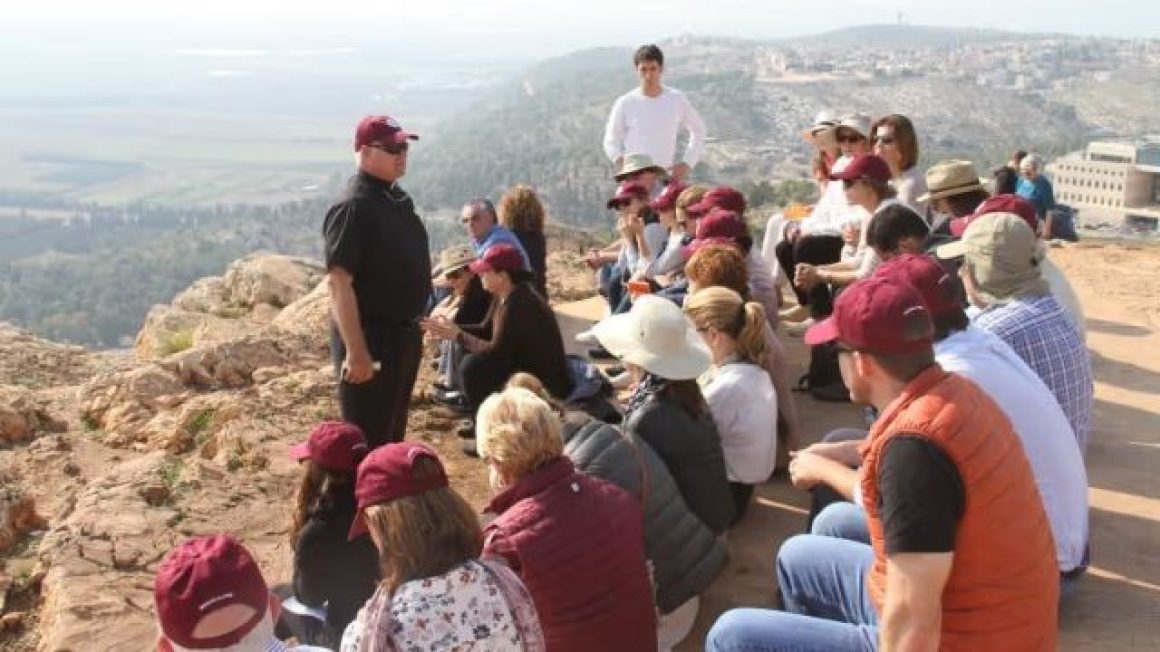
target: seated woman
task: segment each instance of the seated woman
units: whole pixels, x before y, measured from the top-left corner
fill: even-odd
[[[356,512],[354,481],[356,467],[369,451],[363,433],[356,425],[342,422],[322,422],[312,430],[307,441],[291,448],[291,456],[302,464],[302,472],[295,503],[294,518],[290,533],[294,552],[293,567],[293,593],[298,602],[312,608],[325,610],[325,622],[317,626],[312,618],[283,615],[282,621],[299,642],[332,648],[338,645],[343,631],[373,592],[378,576],[377,554],[371,542],[366,538],[348,542],[348,534]]]
[[[720,435],[738,520],[742,517],[752,497],[754,486],[768,480],[775,466],[776,450],[777,397],[768,373],[763,366],[767,354],[764,332],[766,325],[763,308],[755,302],[746,302],[734,291],[721,287],[698,289],[685,301],[685,309],[712,354],[713,368],[700,378],[700,382]]]
[[[423,322],[424,329],[443,339],[459,343],[468,352],[459,368],[459,376],[471,413],[475,412],[486,397],[502,388],[512,374],[521,371],[531,373],[542,380],[553,396],[563,399],[571,393],[573,385],[558,324],[551,309],[530,284],[532,274],[523,268],[523,258],[515,247],[504,244],[490,247],[480,259],[470,264],[470,270],[481,276],[483,287],[494,298],[485,322],[477,325],[458,325],[446,319],[428,319]],[[469,422],[459,427],[459,434],[470,440],[473,428]],[[463,449],[469,454],[475,454],[475,441],[468,441]]]
[[[562,435],[565,453],[580,471],[614,484],[641,500],[644,512],[644,536],[646,556],[651,565],[657,611],[659,615],[658,640],[660,650],[668,650],[683,640],[691,631],[699,606],[699,596],[720,573],[727,561],[728,553],[724,540],[713,532],[689,509],[665,464],[645,441],[638,436],[621,432],[618,427],[595,419],[582,412],[568,411],[550,399],[537,379],[523,373],[513,376],[508,386],[527,389],[554,406],[562,418]]]
[[[535,278],[533,284],[544,300],[549,301],[547,288],[546,241],[544,230],[546,215],[544,207],[534,189],[527,185],[520,184],[513,187],[502,196],[497,207],[499,223],[514,233],[519,240],[528,257]]]
[[[599,342],[618,358],[636,379],[635,388],[625,407],[624,431],[647,442],[664,462],[689,508],[715,533],[724,532],[732,521],[734,513],[721,442],[708,407],[695,380],[711,365],[709,352],[678,307],[665,299],[648,295],[638,298],[630,312],[601,322],[593,329]]]
[[[846,197],[851,205],[861,207],[867,216],[861,224],[860,238],[855,255],[852,259],[821,266],[800,262],[795,269],[794,284],[806,291],[823,284],[833,287],[843,287],[857,280],[868,278],[880,262],[873,249],[868,246],[866,238],[870,225],[879,213],[889,207],[899,203],[895,198],[896,192],[891,183],[893,174],[888,163],[877,155],[856,156],[842,171],[832,175],[832,179],[842,183]]]
[[[449,319],[458,325],[477,324],[483,322],[491,303],[491,297],[483,288],[479,277],[470,270],[469,266],[476,258],[473,248],[467,245],[457,245],[444,250],[441,255],[439,283],[447,286],[450,291],[447,297],[434,308],[428,316],[432,319]],[[466,400],[459,386],[458,369],[465,353],[461,344],[452,341],[438,340],[439,379],[435,384],[431,397],[442,403],[461,408],[466,408]]]
[[[394,652],[398,650],[423,650],[480,649],[517,652],[546,650],[534,603],[519,578],[504,564],[480,558],[484,537],[477,517],[465,500],[448,485],[447,475],[434,450],[421,443],[390,443],[374,450],[359,467],[356,488],[359,512],[350,533],[352,540],[368,533],[379,553],[382,581],[342,636],[341,652]]]
[[[783,469],[788,467],[790,451],[799,449],[800,424],[792,389],[793,384],[787,363],[787,355],[784,345],[767,322],[764,332],[766,351],[764,366],[773,384],[777,397],[777,410],[778,456],[776,468]],[[746,260],[735,247],[724,245],[708,245],[696,252],[688,261],[686,269],[692,291],[710,287],[726,287],[748,300],[749,284]]]
[[[553,652],[627,651],[634,652],[657,649],[656,619],[644,550],[643,516],[637,499],[614,485],[576,471],[571,461],[564,456],[559,420],[549,405],[530,391],[512,387],[488,398],[479,409],[477,428],[480,455],[487,463],[491,485],[497,492],[486,510],[497,516],[485,529],[484,555],[503,559],[521,576],[533,598],[547,644]]]

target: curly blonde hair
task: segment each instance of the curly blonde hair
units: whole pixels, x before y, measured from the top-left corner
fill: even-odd
[[[499,224],[509,229],[536,232],[542,232],[547,219],[545,209],[536,192],[531,186],[520,184],[509,189],[501,198],[497,207]]]
[[[563,442],[559,418],[552,406],[533,392],[522,387],[510,387],[487,398],[480,407],[476,419],[477,444],[480,455],[508,478],[517,478],[533,471],[544,464],[563,455]]]

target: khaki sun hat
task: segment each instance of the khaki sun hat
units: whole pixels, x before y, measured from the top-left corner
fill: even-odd
[[[975,191],[986,191],[975,167],[970,161],[962,160],[948,160],[937,163],[928,170],[925,176],[928,192],[919,197],[917,201],[926,202]]]
[[[811,126],[802,132],[803,139],[812,144],[819,147],[833,147],[835,144],[834,136],[838,120],[834,113],[828,110],[823,110],[817,114]]]
[[[667,171],[662,167],[654,162],[651,157],[645,154],[630,154],[624,157],[621,167],[614,176],[615,181],[621,181],[629,175],[646,170],[653,169],[660,177],[667,177]]]
[[[447,283],[449,275],[468,266],[478,258],[472,246],[466,245],[455,245],[443,250],[440,255],[440,261],[434,278],[442,285]]]
[[[666,299],[650,295],[643,295],[636,299],[630,311],[610,317],[596,325],[592,332],[603,347],[622,361],[636,365],[665,380],[686,380],[695,379],[707,370],[711,363],[711,354],[686,316],[676,304]]]
[[[1019,297],[1046,295],[1049,291],[1049,286],[1041,274],[1040,265],[1043,255],[1036,235],[1021,216],[1011,213],[991,213],[969,224],[960,241],[941,246],[936,251],[937,257],[947,259],[964,256],[964,264],[971,275],[980,294],[991,304],[1002,304]]]

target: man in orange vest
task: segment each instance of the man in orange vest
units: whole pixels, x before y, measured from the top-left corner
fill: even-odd
[[[795,460],[790,469],[797,485],[857,483],[856,497],[867,512],[872,545],[819,535],[797,535],[781,546],[776,565],[783,611],[735,609],[720,617],[707,637],[707,651],[772,650],[860,650],[1047,651],[1056,649],[1059,577],[1050,527],[1028,462],[1009,421],[994,402],[974,383],[941,369],[934,360],[932,318],[915,288],[889,279],[873,278],[853,284],[841,295],[830,318],[812,327],[805,337],[808,345],[837,342],[841,373],[854,401],[872,405],[881,413],[860,451],[860,470],[818,454]]]

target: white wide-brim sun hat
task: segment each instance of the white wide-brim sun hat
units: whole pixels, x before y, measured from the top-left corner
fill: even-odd
[[[631,311],[605,319],[593,328],[593,334],[603,347],[622,361],[639,366],[654,375],[667,380],[688,380],[697,378],[711,366],[711,357],[708,349],[685,314],[670,300],[645,294],[636,299]]]

